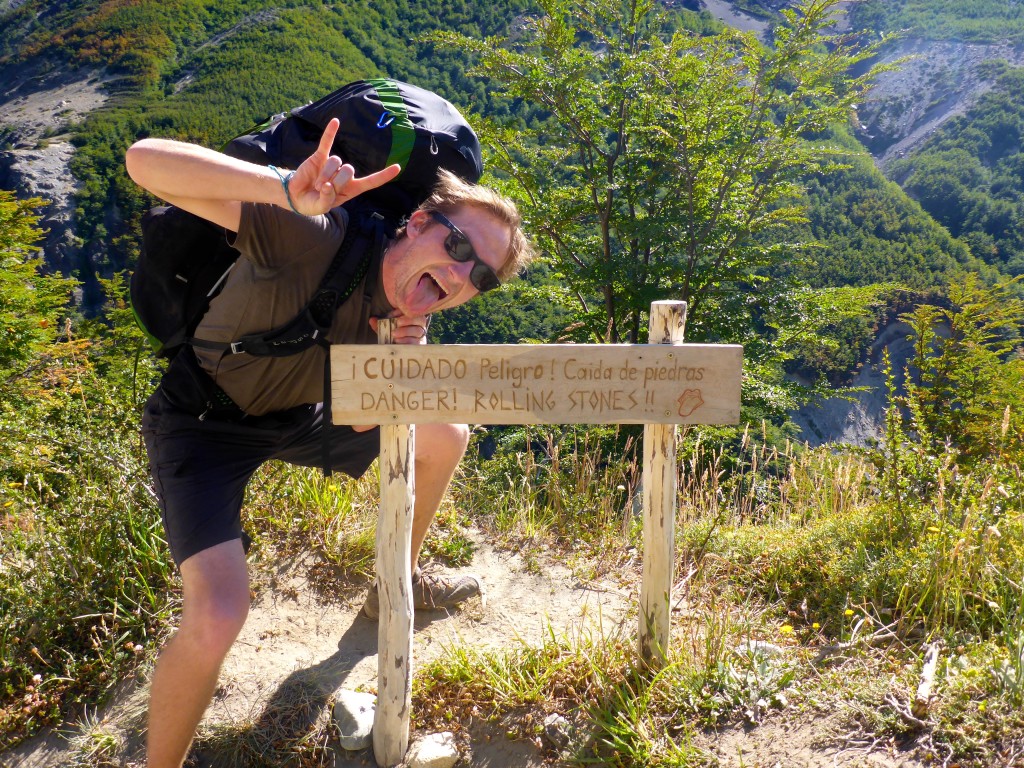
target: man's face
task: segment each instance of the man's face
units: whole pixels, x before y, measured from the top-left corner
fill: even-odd
[[[403,316],[411,317],[428,314],[464,303],[479,294],[469,277],[476,263],[472,259],[462,262],[453,259],[446,248],[446,241],[452,234],[450,228],[418,210],[409,220],[405,237],[393,245],[384,260],[382,275],[384,288],[389,301]],[[469,206],[463,206],[446,218],[465,235],[478,258],[497,272],[503,264],[510,244],[511,233],[508,227],[490,214]]]

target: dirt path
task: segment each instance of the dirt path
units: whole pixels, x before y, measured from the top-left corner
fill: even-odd
[[[377,623],[359,615],[364,593],[363,587],[347,587],[336,599],[325,600],[309,588],[297,564],[283,564],[256,596],[246,625],[224,663],[219,686],[201,727],[218,725],[239,726],[260,720],[292,695],[296,687],[319,691],[375,689],[377,674]],[[632,631],[638,587],[629,580],[619,584],[610,580],[581,581],[563,564],[549,559],[539,564],[512,553],[495,549],[480,533],[475,535],[476,550],[471,568],[461,570],[479,575],[485,586],[485,600],[472,600],[465,608],[450,615],[442,611],[419,614],[415,623],[414,664],[419,667],[455,646],[483,649],[509,648],[520,642],[539,644],[549,631],[570,637],[588,632],[606,635]],[[140,724],[145,690],[132,690],[94,721],[115,730],[126,729],[122,735],[130,745],[121,765],[141,766]],[[0,767],[12,768],[57,768],[73,762],[67,742],[52,734],[0,756]],[[499,738],[473,745],[472,766],[542,766],[539,750],[530,742],[511,742]],[[337,754],[335,768],[372,764],[368,752]],[[200,759],[198,765],[213,768],[218,764]],[[327,707],[326,695],[317,703]]]
[[[341,596],[337,602],[325,603],[314,595],[295,572],[285,568],[279,573],[276,586],[257,598],[242,633],[224,663],[217,698],[206,716],[211,721],[240,722],[287,683],[282,679],[294,675],[312,678],[325,690],[375,688],[377,676],[377,623],[359,614],[364,594],[361,589]],[[485,586],[484,600],[474,600],[453,615],[443,611],[417,613],[414,640],[414,663],[420,666],[441,656],[448,648],[459,646],[477,649],[509,648],[519,642],[539,644],[549,629],[571,637],[581,632],[612,634],[618,631],[638,599],[632,586],[600,581],[583,583],[561,564],[549,560],[539,569],[529,566],[520,555],[494,549],[478,534],[473,565],[461,571],[478,575]]]

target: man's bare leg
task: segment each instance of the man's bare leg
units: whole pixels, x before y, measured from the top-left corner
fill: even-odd
[[[429,528],[438,510],[456,469],[468,446],[469,430],[468,425],[448,424],[425,424],[416,426],[415,469],[415,499],[411,539],[412,571],[416,569],[420,551]]]
[[[213,695],[222,662],[245,622],[249,606],[249,586],[245,555],[240,540],[232,540],[197,553],[182,563],[183,604],[180,628],[161,653],[152,679],[147,743],[149,768],[181,768],[196,729]]]

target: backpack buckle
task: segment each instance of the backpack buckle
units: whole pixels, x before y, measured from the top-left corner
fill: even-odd
[[[231,354],[239,354],[243,352],[242,346],[244,342],[240,341],[235,341],[230,343],[229,347]]]

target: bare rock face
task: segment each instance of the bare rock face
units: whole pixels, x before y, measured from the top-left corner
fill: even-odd
[[[905,323],[896,320],[881,329],[858,373],[850,383],[850,387],[864,387],[864,391],[856,392],[852,401],[840,398],[832,398],[805,406],[792,415],[794,423],[801,428],[800,439],[806,441],[812,446],[834,443],[867,446],[878,443],[883,439],[888,398],[883,353],[888,351],[897,391],[902,394],[905,390],[905,369],[914,352],[913,344],[909,337],[912,328]]]
[[[107,98],[103,88],[105,82],[100,72],[79,72],[69,75],[63,72],[42,73],[36,69],[28,69],[0,86],[0,135],[4,149],[0,149],[0,188],[11,190],[20,198],[40,197],[49,203],[42,211],[42,225],[48,232],[43,245],[46,270],[70,275],[80,267],[81,247],[75,236],[73,216],[77,186],[69,167],[75,149],[65,134],[66,128],[103,104]]]
[[[78,264],[80,248],[74,234],[73,218],[75,185],[68,168],[74,149],[69,142],[59,141],[32,149],[16,149],[5,151],[0,159],[0,187],[13,190],[21,197],[39,197],[49,203],[43,211],[42,225],[48,231],[43,246],[47,271],[70,275]]]
[[[1004,60],[1015,66],[1024,65],[1024,48],[1005,44],[985,44],[907,39],[894,46],[881,57],[886,62],[909,57],[897,70],[881,74],[866,101],[858,110],[859,138],[871,152],[880,168],[905,155],[927,138],[945,121],[970,109],[993,85],[982,76],[980,67],[985,61]]]

